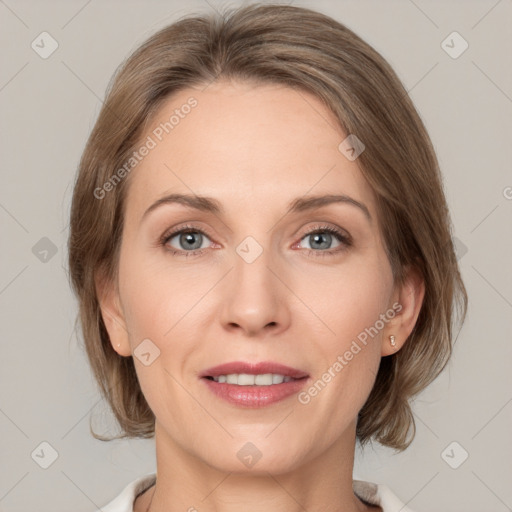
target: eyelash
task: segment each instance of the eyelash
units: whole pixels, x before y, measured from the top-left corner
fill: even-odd
[[[317,226],[302,235],[299,242],[304,238],[310,235],[322,233],[326,232],[333,235],[342,244],[334,250],[322,250],[304,249],[310,256],[313,252],[315,257],[333,256],[345,250],[352,245],[352,240],[350,236],[346,235],[341,231],[329,225]],[[169,251],[172,255],[188,257],[201,254],[206,249],[198,249],[191,251],[181,251],[167,246],[170,239],[179,234],[190,233],[199,233],[208,237],[212,238],[209,233],[192,225],[188,224],[172,231],[164,233],[160,239],[159,244]]]

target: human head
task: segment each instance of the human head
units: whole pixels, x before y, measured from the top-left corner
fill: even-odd
[[[415,267],[425,282],[425,293],[420,313],[411,334],[398,352],[382,359],[373,388],[359,415],[357,434],[362,444],[373,438],[385,445],[404,449],[412,439],[409,435],[414,423],[409,401],[436,377],[448,361],[451,352],[453,307],[459,304],[465,314],[466,297],[451,239],[449,216],[436,157],[425,128],[396,74],[379,54],[345,26],[321,14],[302,8],[286,6],[256,5],[239,9],[222,17],[201,16],[184,19],[160,31],[143,44],[124,64],[111,84],[104,105],[84,151],[74,190],[69,241],[69,264],[72,282],[79,299],[82,328],[88,356],[96,377],[124,432],[129,436],[152,436],[155,418],[141,391],[132,358],[119,356],[112,347],[100,308],[97,285],[99,274],[116,284],[127,194],[137,166],[111,186],[105,187],[143,143],[152,119],[171,96],[190,87],[203,87],[224,80],[280,85],[314,95],[332,114],[345,134],[353,134],[366,145],[356,162],[375,195],[379,226],[395,285],[403,284],[408,268]]]

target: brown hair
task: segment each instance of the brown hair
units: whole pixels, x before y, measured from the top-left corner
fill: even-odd
[[[402,284],[407,265],[416,265],[425,280],[425,296],[415,327],[400,351],[382,359],[374,386],[358,417],[357,437],[362,445],[372,439],[398,450],[404,450],[414,438],[415,426],[409,400],[427,386],[444,368],[451,355],[454,312],[459,311],[460,325],[464,321],[467,308],[467,294],[460,275],[451,235],[451,225],[436,155],[423,123],[398,77],[382,56],[343,24],[312,10],[290,6],[255,4],[227,11],[222,15],[189,16],[165,27],[142,44],[119,69],[109,86],[105,101],[81,158],[72,200],[69,242],[69,265],[71,282],[79,301],[80,318],[87,355],[102,393],[110,405],[124,433],[116,437],[151,437],[154,433],[154,415],[141,392],[132,357],[121,357],[112,348],[101,314],[95,286],[95,275],[102,270],[113,284],[117,279],[118,258],[123,226],[123,209],[129,177],[122,179],[98,200],[98,192],[128,160],[140,141],[150,117],[173,92],[193,86],[204,86],[218,79],[250,81],[256,83],[275,83],[313,93],[335,114],[344,133],[356,135],[367,147],[358,158],[359,167],[376,194],[379,224],[396,284]],[[93,433],[98,440],[106,438]]]

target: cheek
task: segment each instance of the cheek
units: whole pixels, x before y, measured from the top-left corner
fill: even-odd
[[[390,267],[382,254],[363,258],[354,258],[335,271],[303,281],[297,295],[308,298],[308,304],[315,314],[314,323],[320,327],[316,336],[310,336],[313,341],[307,349],[309,361],[315,361],[315,382],[321,381],[308,390],[303,402],[311,398],[311,402],[317,401],[317,407],[333,407],[333,417],[339,418],[349,411],[356,412],[364,403],[373,385],[381,357],[381,340],[386,323],[394,316],[394,310],[387,311],[392,288],[392,276]],[[314,397],[323,395],[319,401]],[[304,325],[304,329],[312,328]]]
[[[120,268],[120,294],[123,299],[123,309],[132,344],[136,344],[139,339],[149,338],[154,340],[157,345],[164,344],[170,337],[175,328],[201,298],[211,285],[189,271],[183,266],[177,270],[169,266],[165,257],[156,249],[149,251],[138,250],[134,242],[132,250],[121,253]]]
[[[194,410],[196,405],[190,402],[190,398],[177,382],[181,382],[183,377],[183,368],[190,355],[197,347],[197,335],[195,336],[190,320],[196,310],[189,311],[205,292],[202,286],[190,286],[190,277],[186,277],[186,273],[171,272],[160,262],[155,263],[145,254],[138,255],[136,251],[127,251],[120,259],[120,293],[123,300],[123,309],[137,375],[144,396],[157,418],[165,418],[166,426],[176,431],[186,431],[187,427],[182,422],[189,416],[179,409],[185,404],[199,416],[201,410]],[[140,352],[150,352],[150,364],[146,366],[142,359],[135,360]],[[141,343],[146,343],[144,351],[138,348]]]
[[[305,298],[308,305],[318,320],[325,334],[322,338],[327,345],[329,351],[342,348],[361,333],[375,325],[381,314],[385,313],[388,306],[392,290],[392,277],[390,267],[383,263],[376,255],[364,258],[352,257],[337,268],[323,269],[310,272],[307,278],[298,277],[295,282],[295,288],[298,296]],[[381,321],[377,325],[378,331],[382,330]]]
[[[313,341],[309,347],[302,345],[309,361],[314,361],[314,376],[310,385],[298,397],[304,418],[313,416],[323,419],[323,442],[327,445],[335,441],[351,422],[356,421],[358,413],[366,401],[374,384],[381,358],[381,316],[386,310],[386,301],[389,291],[386,276],[368,273],[363,277],[349,274],[330,280],[323,287],[316,287],[316,302],[310,304],[327,328],[322,328],[322,335],[310,336]]]

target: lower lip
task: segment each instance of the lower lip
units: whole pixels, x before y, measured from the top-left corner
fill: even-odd
[[[299,392],[305,385],[308,378],[304,378],[267,386],[242,386],[224,383],[220,383],[206,378],[202,378],[211,392],[230,403],[239,406],[251,408],[258,408],[278,402],[287,398]]]

